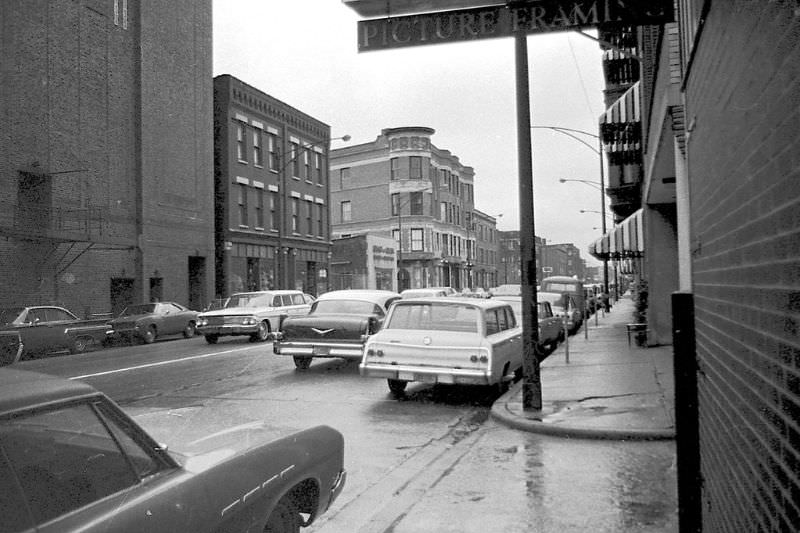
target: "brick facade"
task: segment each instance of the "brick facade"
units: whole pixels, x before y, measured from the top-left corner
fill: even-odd
[[[158,298],[201,307],[211,293],[214,272],[208,269],[213,252],[212,210],[211,29],[211,0],[152,1],[140,12],[140,3],[115,0],[81,0],[73,2],[10,0],[0,3],[0,115],[5,117],[0,139],[0,255],[0,304],[60,303],[79,314],[108,313],[130,302]]]
[[[800,343],[797,331],[800,320],[800,85],[800,16],[795,2],[711,2],[705,20],[699,24],[685,82],[688,167],[691,191],[691,245],[697,337],[700,443],[703,483],[703,529],[707,531],[791,531],[800,523]]]

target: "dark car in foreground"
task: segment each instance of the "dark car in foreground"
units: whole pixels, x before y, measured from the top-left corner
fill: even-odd
[[[43,305],[45,306],[17,306],[0,308],[0,331],[10,331],[17,332],[24,347],[20,357],[30,354],[35,354],[68,351],[72,353],[82,353],[91,345],[103,343],[108,337],[108,319],[81,319],[63,307]]]
[[[146,344],[152,343],[159,337],[174,335],[181,335],[185,338],[190,338],[195,335],[198,313],[174,302],[153,302],[127,306],[118,317],[109,322],[110,328],[109,337],[114,340],[139,341]]]
[[[400,299],[400,295],[396,292],[380,290],[339,290],[323,294],[314,302],[308,315],[291,317],[285,319],[273,345],[274,354],[293,356],[296,367],[301,370],[307,369],[314,357],[360,360],[366,339],[380,329],[385,319],[387,310],[392,303]]]
[[[107,397],[86,384],[3,367],[0,371],[0,507],[0,532],[26,531],[57,532],[73,531],[92,532],[295,532],[314,521],[335,499],[344,485],[342,434],[324,425],[270,441],[256,440],[251,423],[242,429],[247,435],[227,430],[227,445],[190,454],[176,453],[157,443]]]

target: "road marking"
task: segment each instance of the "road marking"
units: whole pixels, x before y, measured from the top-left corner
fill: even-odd
[[[200,355],[186,357],[179,359],[146,364],[107,371],[71,377],[67,379],[74,380],[80,380],[88,378],[95,377],[130,371],[153,367],[166,365],[215,356],[252,349],[252,347],[247,347]]]

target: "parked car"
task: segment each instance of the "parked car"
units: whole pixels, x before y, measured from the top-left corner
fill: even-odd
[[[359,368],[361,375],[387,379],[389,390],[396,395],[402,395],[409,382],[481,385],[501,385],[511,380],[513,375],[521,373],[522,361],[521,329],[510,303],[496,300],[453,298],[426,298],[420,299],[399,300],[391,308],[383,329],[370,337],[367,341]]]
[[[537,292],[537,299],[540,301],[549,301],[554,315],[558,317],[564,317],[566,314],[567,324],[567,332],[572,335],[578,330],[583,321],[583,314],[581,309],[572,295],[553,292]]]
[[[153,343],[159,337],[182,334],[184,338],[190,338],[195,335],[198,313],[174,302],[154,302],[127,306],[118,317],[109,322],[110,329],[109,338],[113,340],[125,340],[129,342],[137,340],[145,344]]]
[[[435,286],[433,287],[427,287],[427,289],[434,290],[441,290],[445,292],[446,296],[454,296],[458,295],[458,290],[457,292],[454,288],[447,286]]]
[[[448,295],[448,293],[445,289],[441,288],[421,288],[419,289],[409,289],[403,290],[400,294],[401,298],[406,299],[410,298],[427,297],[443,297]]]
[[[8,365],[18,362],[22,355],[24,348],[20,335],[18,331],[0,331],[0,366]]]
[[[554,314],[549,302],[539,300],[537,303],[537,314],[539,326],[538,332],[539,340],[539,349],[543,357],[555,350],[560,342],[564,339],[565,333],[562,319]],[[511,304],[520,321],[522,316],[522,300],[521,296],[499,296],[494,299],[507,302]]]
[[[258,431],[253,424],[218,435],[196,444],[198,448],[181,453],[156,442],[111,400],[85,383],[2,367],[0,375],[0,498],[3,504],[2,531],[163,532],[207,532],[298,531],[324,513],[342,490],[346,476],[343,466],[343,436],[328,426],[319,426],[275,440],[268,439],[264,430]]]
[[[205,311],[198,316],[197,331],[204,336],[209,345],[216,343],[221,336],[249,336],[252,342],[261,342],[267,340],[280,329],[282,321],[288,316],[303,315],[307,314],[311,307],[302,291],[296,290],[273,290],[241,293],[234,294],[226,300],[222,308]]]
[[[353,359],[361,360],[364,343],[369,336],[379,331],[383,324],[387,311],[392,303],[401,298],[397,292],[378,290],[340,290],[322,294],[314,303],[309,314],[305,316],[286,318],[273,346],[274,354],[292,356],[296,367],[301,370],[307,369],[314,357]]]
[[[521,284],[503,284],[495,288],[490,291],[493,297],[498,296],[521,296]]]
[[[107,319],[96,319],[82,320],[65,308],[54,306],[18,306],[0,308],[0,331],[17,331],[24,347],[20,357],[30,354],[66,351],[73,353],[83,353],[90,345],[100,344],[106,340],[109,329]]]

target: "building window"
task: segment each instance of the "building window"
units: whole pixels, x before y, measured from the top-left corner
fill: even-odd
[[[398,248],[400,243],[399,237],[400,233],[398,229],[393,229],[392,232],[392,236],[395,241],[398,245]]]
[[[341,168],[339,172],[339,180],[340,190],[344,190],[350,187],[351,168],[347,167],[348,168]]]
[[[296,198],[292,198],[292,233],[299,233],[299,200]]]
[[[400,213],[400,193],[391,193],[391,216],[398,216]]]
[[[314,230],[313,219],[313,203],[310,201],[306,201],[306,210],[307,232],[308,235],[313,235]]]
[[[410,156],[410,179],[422,179],[422,157],[418,156]]]
[[[399,179],[399,158],[390,158],[390,179],[393,180]]]
[[[269,197],[270,220],[270,224],[269,229],[273,230],[277,229],[277,192],[270,192]]]
[[[325,213],[323,204],[318,204],[318,230],[317,235],[322,238],[324,234],[324,215]]]
[[[241,183],[238,188],[238,200],[239,222],[240,226],[247,226],[248,219],[247,218],[247,186]]]
[[[246,141],[246,124],[237,121],[237,127],[236,131],[237,139],[237,157],[240,162],[247,162]]]
[[[411,251],[424,251],[424,230],[420,228],[411,228]]]
[[[303,166],[304,174],[303,176],[306,181],[311,181],[312,177],[311,173],[310,160],[311,157],[308,149],[304,149],[303,154]]]
[[[269,169],[273,171],[277,171],[279,167],[278,139],[276,134],[268,133],[267,136],[267,147],[269,154]]]
[[[415,191],[410,193],[410,201],[409,199],[410,207],[410,215],[423,215],[423,193],[419,191]]]
[[[322,161],[323,157],[321,153],[314,152],[314,171],[316,175],[316,183],[319,185],[323,185],[323,176],[322,167],[323,169]]]
[[[256,189],[256,203],[255,207],[256,223],[256,227],[260,228],[264,228],[264,194],[262,189]]]
[[[299,179],[300,173],[300,165],[299,154],[300,156],[299,148],[299,144],[291,141],[290,146],[290,154],[293,172],[292,176]]]
[[[263,166],[262,144],[261,141],[262,135],[262,131],[257,128],[253,130],[253,159],[254,165],[259,166]]]
[[[445,202],[441,202],[440,205],[440,210],[439,219],[444,222],[447,218],[447,205]]]
[[[351,208],[351,201],[342,201],[341,204],[341,222],[347,222],[351,221],[352,217]]]

